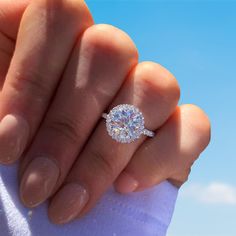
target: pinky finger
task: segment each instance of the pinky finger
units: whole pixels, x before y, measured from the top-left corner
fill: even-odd
[[[158,130],[156,135],[153,139],[149,139],[141,145],[132,158],[130,162],[117,179],[115,183],[115,187],[118,192],[125,193],[142,190],[160,183],[161,182],[168,179],[175,186],[179,187],[187,180],[192,165],[199,155],[205,149],[209,142],[210,138],[210,123],[204,112],[199,108],[193,105],[184,105],[177,108],[175,112],[165,124]]]

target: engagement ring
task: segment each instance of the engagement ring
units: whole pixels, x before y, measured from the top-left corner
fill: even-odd
[[[155,133],[145,128],[144,123],[144,119],[143,115],[139,110],[139,109],[132,105],[127,104],[123,104],[115,107],[108,113],[110,114],[104,113],[103,113],[102,117],[106,119],[106,126],[108,134],[115,140],[118,142],[125,143],[129,143],[139,138],[142,134],[147,136],[150,137],[154,137]]]

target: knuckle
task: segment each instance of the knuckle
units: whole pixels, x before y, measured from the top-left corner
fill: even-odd
[[[177,187],[181,187],[182,185],[188,181],[191,171],[191,168],[186,168],[188,169],[183,169],[183,170],[176,173],[169,179],[171,183]]]
[[[48,130],[55,133],[60,136],[67,139],[70,143],[75,144],[77,144],[81,137],[80,136],[78,130],[78,123],[74,120],[71,118],[66,117],[67,116],[62,116],[57,116],[57,118],[53,118],[52,120],[47,120],[44,125],[44,129]]]
[[[9,58],[9,61],[12,57],[14,52],[14,42],[10,39],[2,32],[0,30],[0,54],[5,55],[3,56]],[[3,63],[5,61],[2,61],[2,65]],[[1,17],[1,13],[0,11],[0,15]],[[3,57],[2,55],[1,58]]]
[[[20,72],[16,72],[12,75],[11,76],[15,79],[10,80],[10,86],[15,90],[22,96],[30,97],[33,100],[44,102],[48,99],[48,95],[50,94],[51,90],[49,84],[48,86],[50,79],[46,74],[43,74],[39,72],[31,70],[26,70],[28,71]]]
[[[173,75],[166,69],[160,65],[156,63],[148,61],[147,62],[143,62],[138,65],[135,71],[135,76],[137,77],[143,88],[148,94],[153,94],[153,96],[159,95],[164,100],[167,102],[171,101],[175,101],[175,103],[179,100],[180,96],[180,88],[177,81]]]
[[[74,19],[74,20],[79,18],[82,23],[82,24],[91,25],[92,22],[93,24],[93,20],[90,12],[84,0],[37,0],[32,2],[32,5],[36,5],[36,8],[40,8],[44,10],[45,11],[50,13],[50,19],[56,18],[57,19],[64,19],[65,16],[68,20],[70,19]]]
[[[84,41],[91,50],[100,50],[104,53],[111,56],[117,55],[121,59],[127,58],[132,63],[137,62],[138,60],[138,52],[136,47],[134,43],[131,39],[126,33],[119,29],[113,26],[105,24],[97,24],[99,25],[94,25],[89,27],[84,33],[83,38]]]
[[[116,164],[115,166],[114,160],[113,160],[109,158],[101,152],[102,151],[98,149],[94,150],[92,147],[90,151],[91,153],[91,162],[89,162],[93,165],[93,169],[97,170],[104,175],[106,179],[112,179],[114,178],[117,171]]]
[[[169,171],[169,163],[163,159],[158,155],[151,155],[149,156],[150,160],[148,161],[152,164],[149,167],[149,175],[153,177],[154,180],[157,176],[166,176]]]
[[[210,121],[208,117],[204,111],[198,107],[194,105],[190,104],[186,105],[181,106],[184,110],[185,114],[189,117],[188,122],[189,127],[191,128],[197,139],[198,150],[203,151],[209,143],[210,142],[211,134],[211,126]]]
[[[63,4],[63,10],[67,12],[77,18],[83,19],[83,24],[89,25],[93,23],[92,15],[91,14],[85,2],[86,1],[80,0],[62,0]]]
[[[179,177],[179,180],[182,184],[187,182],[189,179],[191,171],[191,168],[188,169],[187,168],[184,172],[183,170],[183,174]]]
[[[32,4],[35,4],[44,7],[46,9],[53,9],[57,10],[64,9],[62,10],[69,9],[78,8],[76,7],[84,4],[84,1],[82,0],[36,0],[32,2]]]

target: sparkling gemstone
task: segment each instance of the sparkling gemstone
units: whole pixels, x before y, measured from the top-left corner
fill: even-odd
[[[129,143],[134,140],[139,138],[142,133],[143,133],[144,127],[144,119],[142,114],[137,108],[132,105],[125,104],[123,105],[119,105],[113,108],[107,116],[106,120],[106,124],[107,130],[110,136],[114,139],[119,142],[125,143]]]

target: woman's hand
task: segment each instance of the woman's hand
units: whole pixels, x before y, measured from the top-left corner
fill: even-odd
[[[210,126],[207,116],[197,107],[193,105],[177,106],[180,90],[176,80],[172,74],[160,65],[152,62],[138,63],[138,52],[133,42],[124,32],[110,25],[93,25],[93,19],[83,0],[37,0],[11,4],[9,0],[0,4],[0,41],[1,83],[2,87],[0,105],[0,163],[11,164],[21,157],[20,174],[20,195],[24,204],[29,207],[35,207],[50,197],[49,216],[54,223],[65,223],[84,214],[91,209],[107,188],[114,183],[117,190],[123,193],[143,190],[167,179],[178,187],[187,180],[192,164],[208,144],[210,137]],[[120,144],[113,140],[107,133],[104,120],[100,118],[104,111],[108,111],[118,104],[133,104],[141,110],[145,118],[145,126],[151,130],[157,130],[154,138],[141,138],[129,144]],[[19,32],[17,33],[20,20]]]

